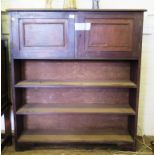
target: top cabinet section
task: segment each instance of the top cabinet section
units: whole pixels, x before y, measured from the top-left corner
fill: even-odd
[[[49,11],[45,12],[41,11],[18,11],[14,12],[11,12],[11,44],[13,57],[18,59],[138,59],[140,55],[141,51],[141,43],[143,19],[143,12],[111,11],[60,11],[62,12],[54,11]]]
[[[79,58],[106,58],[104,59],[111,58],[109,59],[114,58],[136,58],[140,55],[141,47],[142,24],[142,18],[141,14],[137,13],[135,13],[129,12],[131,13],[123,12],[106,12],[102,13],[80,13],[78,14],[75,28],[76,32],[77,40],[77,53],[76,53]]]
[[[53,59],[62,58],[74,58],[74,25],[74,18],[70,18],[72,13],[63,13],[55,12],[51,13],[47,12],[24,12],[20,13],[13,13],[11,18],[12,26],[12,34],[13,52],[14,58],[34,58],[32,59],[41,58]]]

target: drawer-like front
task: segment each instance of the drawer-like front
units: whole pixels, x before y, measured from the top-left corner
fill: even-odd
[[[69,13],[33,13],[32,16],[23,13],[22,15],[15,20],[12,21],[13,28],[13,34],[15,39],[13,40],[14,54],[15,57],[34,58],[73,58],[74,56],[74,19],[70,18],[69,17]]]
[[[78,17],[76,22],[80,25],[84,24],[83,29],[80,29],[76,28],[77,38],[77,55],[78,57],[97,58],[134,58],[138,57],[139,47],[139,43],[141,42],[140,38],[138,34],[140,34],[141,28],[138,21],[139,15],[136,15],[136,16],[132,13],[129,14],[125,13],[108,13],[99,13],[95,14],[89,13],[79,13]]]

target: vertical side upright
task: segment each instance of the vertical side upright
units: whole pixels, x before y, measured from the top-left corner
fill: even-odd
[[[141,56],[142,44],[142,40],[143,24],[143,12],[137,12],[136,15],[137,21],[136,19],[137,28],[135,32],[135,34],[137,37],[136,43],[138,44],[138,50],[140,51],[136,51],[139,53],[138,58],[138,59],[132,62],[131,65],[131,77],[130,77],[132,81],[137,84],[137,89],[130,89],[130,97],[129,95],[130,104],[135,111],[136,111],[136,115],[134,116],[130,116],[129,119],[129,126],[128,128],[131,135],[133,136],[134,140],[134,146],[136,150],[136,138],[137,134],[138,120],[138,114],[139,98],[140,81],[140,76],[141,60]]]

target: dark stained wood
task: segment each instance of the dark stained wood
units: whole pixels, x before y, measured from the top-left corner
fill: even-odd
[[[139,39],[139,50],[138,48],[139,55],[139,59],[136,63],[134,62],[133,66],[134,68],[131,73],[132,76],[131,76],[135,82],[136,82],[138,87],[137,86],[137,91],[133,90],[130,94],[131,94],[130,97],[130,102],[134,101],[135,102],[134,106],[133,104],[131,104],[132,106],[135,110],[137,114],[136,117],[129,117],[129,130],[130,134],[134,137],[134,147],[136,148],[137,141],[136,140],[138,119],[138,113],[139,97],[140,81],[140,77],[141,61],[141,55],[142,41],[143,25],[143,16],[141,15],[138,16],[137,24],[139,28],[136,32],[135,35],[137,35]],[[136,42],[138,41],[137,39]],[[134,74],[136,75],[133,75]]]
[[[133,20],[131,19],[101,19],[96,18],[98,19],[91,18],[93,19],[87,19],[86,17],[85,22],[87,23],[91,23],[91,26],[90,31],[86,31],[85,34],[85,42],[86,42],[85,46],[85,50],[89,52],[94,52],[117,51],[121,51],[123,52],[130,51],[134,50],[132,48],[133,26]]]
[[[126,150],[135,150],[136,146],[137,123],[139,90],[140,82],[141,45],[142,39],[143,13],[146,10],[123,10],[125,9],[113,10],[77,10],[75,9],[69,10],[29,9],[9,10],[11,18],[11,44],[12,66],[12,80],[13,100],[15,120],[15,145],[16,151],[24,147],[28,148],[30,145],[52,143],[78,143],[82,142],[91,143],[114,143]],[[77,30],[78,23],[83,23],[84,28],[90,24],[90,30]]]
[[[19,100],[16,104],[20,104],[20,108],[22,105],[22,103],[27,104],[33,104],[40,103],[44,105],[48,104],[61,107],[61,106],[76,107],[80,107],[78,106],[85,107],[93,107],[112,106],[123,106],[129,105],[129,91],[128,89],[116,88],[90,88],[60,88],[41,88],[43,89],[37,88],[27,88],[23,93],[21,89],[18,89],[19,93],[20,92],[19,96],[23,96],[23,99]],[[21,94],[24,93],[26,94]]]
[[[11,125],[11,117],[10,119],[11,111],[11,107],[10,90],[10,80],[9,75],[10,69],[9,64],[8,47],[8,43],[7,39],[3,39],[5,38],[1,39],[1,117],[2,115],[4,116],[4,120],[5,130],[4,138],[1,142],[1,145],[2,151],[6,144],[11,144],[12,142]]]
[[[112,131],[117,130],[127,131],[128,125],[128,116],[126,115],[119,115],[115,114],[111,115],[93,114],[89,114],[86,113],[82,114],[57,114],[37,115],[34,114],[30,115],[24,115],[24,124],[26,129],[46,129],[51,130],[49,129],[58,130],[64,131],[63,130],[79,132],[86,131],[110,130],[112,129],[114,130]],[[43,122],[44,122],[46,123],[42,123]]]
[[[130,58],[138,58],[141,39],[138,35],[134,35],[138,33],[139,33],[139,27],[138,22],[139,16],[142,16],[142,14],[138,12],[136,13],[132,13],[124,12],[123,14],[120,12],[104,12],[106,13],[93,12],[87,13],[79,12],[77,17],[76,20],[77,23],[90,23],[91,25],[90,30],[80,31],[76,31],[76,46],[77,44],[76,52],[76,56],[80,58],[105,58],[109,59],[112,58],[118,59],[125,58],[123,59]]]
[[[27,114],[25,115],[32,114],[47,114],[60,113],[61,114],[65,113],[80,114],[84,113],[89,114],[118,114],[131,115],[135,115],[135,113],[133,109],[128,105],[122,106],[109,106],[95,107],[81,106],[83,107],[77,106],[72,107],[70,106],[53,106],[49,104],[26,104],[20,108],[17,112],[17,114]]]
[[[83,135],[82,133],[72,133],[64,132],[62,135],[62,132],[50,132],[50,135],[45,129],[46,133],[41,132],[43,131],[33,130],[27,130],[19,137],[18,142],[33,142],[40,143],[38,142],[55,143],[79,143],[77,142],[86,143],[117,143],[121,142],[128,143],[132,143],[133,141],[132,137],[126,132],[127,133],[122,133],[119,131],[114,132],[110,132],[94,133],[88,132]]]
[[[16,130],[15,135],[15,145],[17,143],[17,139],[22,133],[24,129],[24,116],[19,116],[15,114],[16,118],[16,125],[15,123],[16,127],[15,130],[16,128],[15,132]]]
[[[74,58],[74,39],[73,41],[74,35],[74,19],[70,18],[69,17],[69,13],[56,13],[56,12],[50,15],[42,13],[41,13],[38,19],[38,14],[33,13],[33,15],[29,16],[30,15],[22,16],[18,16],[16,13],[11,15],[12,29],[12,34],[14,39],[12,43],[14,51],[13,54],[15,58],[20,58],[18,57],[27,58],[52,58],[50,59],[59,58]]]
[[[9,61],[8,52],[7,45],[8,43],[6,39],[1,39],[1,81],[2,79],[1,86],[1,112],[2,112],[1,116],[5,110],[6,109],[11,106],[10,93],[10,88],[9,90],[10,85],[9,80]]]
[[[3,138],[1,133],[1,150],[3,150],[6,145],[11,145],[12,144],[12,140],[11,125],[11,116],[10,118],[11,111],[11,107],[7,106],[9,107],[5,107],[5,111],[3,108],[3,112],[2,110],[1,114],[4,115],[4,119],[5,129],[5,133]]]
[[[19,32],[20,36],[20,52],[27,52],[28,50],[32,52],[34,49],[34,52],[39,52],[40,50],[44,50],[44,52],[50,50],[50,52],[62,52],[62,53],[70,49],[66,49],[69,43],[68,41],[69,36],[68,29],[68,23],[67,19],[25,19],[21,19],[20,22],[19,26],[20,26]]]
[[[34,60],[26,60],[24,61],[15,61],[18,63],[16,64],[21,66],[22,74],[21,72],[22,76],[18,81],[23,80],[29,80],[33,81],[37,80],[58,81],[58,80],[63,81],[101,81],[105,80],[109,81],[109,80],[113,81],[118,80],[116,81],[126,80],[130,80],[130,68],[131,62],[127,62],[121,61],[120,62],[116,61],[52,61],[42,60],[38,61]]]
[[[36,88],[34,87],[38,88],[41,87],[45,88],[52,87],[108,87],[125,88],[136,88],[136,84],[130,81],[110,81],[96,82],[92,81],[88,82],[83,82],[79,81],[75,82],[69,81],[71,82],[65,81],[30,81],[27,80],[19,82],[14,86],[17,88]]]
[[[36,49],[39,47],[47,47],[52,49],[50,50],[57,50],[65,48],[67,41],[68,34],[66,29],[67,25],[67,20],[63,19],[65,20],[59,19],[61,20],[49,19],[22,19],[24,20],[20,20],[20,43],[22,47],[20,48],[25,48],[25,50],[29,50]],[[40,36],[42,37],[39,37]]]
[[[118,147],[123,151],[131,151],[136,152],[136,147],[134,143],[130,143],[132,144],[118,144]]]

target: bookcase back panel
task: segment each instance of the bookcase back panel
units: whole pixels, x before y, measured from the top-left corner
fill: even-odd
[[[49,88],[46,88],[42,89],[25,89],[25,94],[23,99],[24,101],[25,102],[29,104],[38,104],[36,103],[46,104],[70,106],[91,106],[112,105],[124,105],[129,103],[129,91],[128,89],[100,88],[92,88],[94,89],[88,88],[55,88],[51,89]]]
[[[128,118],[127,116],[111,115],[83,114],[80,115],[76,114],[55,114],[51,115],[29,115],[24,117],[25,127],[25,129],[38,129],[36,130],[42,129],[46,130],[50,129],[55,130],[61,130],[72,131],[86,131],[105,130],[111,130],[109,129],[118,130],[127,130],[128,123]]]
[[[105,62],[98,61],[100,62],[95,61],[91,62],[91,61],[44,61],[33,61],[29,60],[31,61],[25,61],[22,65],[22,75],[23,80],[41,80],[68,81],[93,81],[114,80],[129,80],[130,78],[130,63],[128,62],[124,62],[118,61],[120,62],[104,61]]]

